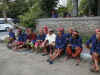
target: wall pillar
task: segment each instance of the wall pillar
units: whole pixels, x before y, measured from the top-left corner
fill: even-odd
[[[73,16],[78,16],[78,0],[72,0],[73,8]]]
[[[97,0],[97,16],[100,16],[100,0]]]

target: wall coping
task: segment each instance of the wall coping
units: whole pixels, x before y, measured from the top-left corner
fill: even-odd
[[[66,21],[64,20],[68,21],[66,20],[71,21],[79,21],[84,20],[84,21],[88,20],[86,21],[91,20],[100,20],[100,16],[96,17],[77,17],[65,18],[41,18],[36,20],[39,21]]]

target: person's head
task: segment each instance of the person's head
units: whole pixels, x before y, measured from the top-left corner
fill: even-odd
[[[9,28],[8,31],[9,32],[13,32],[13,29]]]
[[[40,29],[39,32],[40,35],[43,35],[43,29]]]
[[[74,38],[77,38],[79,36],[79,32],[78,31],[74,31],[72,34],[73,39]]]
[[[100,33],[99,31],[96,35],[96,37],[99,41],[100,39]]]
[[[49,33],[48,32],[48,27],[45,25],[43,28],[44,35],[45,34]]]
[[[18,29],[18,30],[17,34],[20,35],[22,34],[22,29]]]
[[[95,31],[97,35],[99,31],[100,33],[100,29],[96,29]]]
[[[26,31],[26,32],[28,35],[32,34],[32,29],[31,28],[27,28]]]
[[[49,29],[49,35],[52,35],[53,33],[53,29]]]
[[[62,36],[62,32],[60,31],[58,31],[58,36],[61,37]]]
[[[64,33],[64,28],[62,27],[58,28],[57,27],[57,31],[59,31],[63,33]]]
[[[68,31],[71,35],[74,31],[72,28],[69,28]]]

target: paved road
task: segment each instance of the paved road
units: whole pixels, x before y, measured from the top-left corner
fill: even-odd
[[[6,31],[0,31],[0,40],[3,40],[8,36],[8,32]],[[16,29],[13,31],[16,32]]]
[[[53,65],[49,65],[46,61],[47,57],[48,56],[44,57],[39,54],[26,52],[15,52],[6,48],[5,44],[1,44],[0,42],[0,75],[100,75],[100,74],[91,73],[89,70],[89,65],[88,61],[82,61],[80,65],[81,66],[75,66],[75,60],[64,61],[64,59],[63,58],[59,59],[56,61],[55,62]]]
[[[0,36],[3,36],[8,34],[8,32],[4,31],[0,31]]]
[[[8,32],[4,31],[0,31],[0,40],[3,40],[8,36]]]

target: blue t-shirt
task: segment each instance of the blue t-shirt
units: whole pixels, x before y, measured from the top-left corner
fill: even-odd
[[[25,43],[27,39],[28,38],[26,33],[21,34],[23,35],[23,39]]]
[[[15,33],[13,32],[9,32],[9,37],[15,39]]]
[[[73,46],[71,47],[78,47],[82,48],[82,40],[80,36],[76,38],[73,38],[73,37],[69,39],[69,43]]]
[[[44,33],[43,35],[39,35],[37,36],[37,40],[41,40],[44,41],[46,36]]]
[[[93,52],[98,52],[96,53],[100,54],[100,40],[95,39],[94,41],[93,39],[92,46],[92,47],[90,51],[91,55]]]
[[[67,34],[64,34],[64,36],[66,39],[66,43],[68,44],[69,43],[69,39],[73,36],[69,33],[65,33]]]
[[[87,46],[89,46],[89,44],[93,42],[93,40],[97,39],[96,38],[96,34],[94,34],[86,43]]]
[[[57,34],[56,41],[56,48],[64,48],[66,44],[66,41],[64,36],[59,37]]]
[[[16,41],[23,42],[24,42],[24,38],[22,34],[18,36],[18,40]]]

